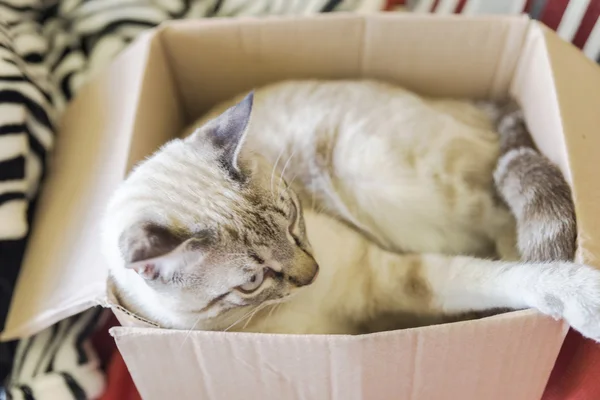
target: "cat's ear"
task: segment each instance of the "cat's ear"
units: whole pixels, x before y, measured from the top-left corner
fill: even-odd
[[[214,119],[208,122],[201,130],[204,137],[208,139],[219,155],[219,161],[231,177],[237,180],[241,180],[244,178],[239,163],[239,154],[242,147],[251,116],[254,98],[254,92],[252,91],[241,101],[228,109],[223,113]]]
[[[182,272],[190,258],[198,259],[206,245],[210,242],[210,234],[206,232],[191,236],[178,234],[167,228],[150,223],[141,223],[132,226],[123,233],[120,238],[120,247],[126,268],[132,269],[145,279],[151,281],[160,279],[165,282],[169,281],[177,272]]]

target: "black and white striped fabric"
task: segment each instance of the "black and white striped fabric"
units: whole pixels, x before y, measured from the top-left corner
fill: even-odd
[[[104,385],[104,377],[100,368],[99,361],[89,342],[89,336],[98,324],[99,318],[104,310],[97,308],[86,312],[77,317],[64,320],[32,337],[22,340],[19,345],[13,366],[12,378],[7,382],[8,390],[6,397],[16,400],[45,399],[87,399],[96,398],[102,393]]]
[[[231,17],[243,15],[296,14],[337,11],[372,11],[382,9],[384,1],[378,0],[0,0],[0,329],[3,325],[25,246],[39,185],[43,180],[46,164],[56,140],[54,126],[64,108],[83,83],[104,67],[141,32],[169,19],[219,17]],[[0,344],[0,398],[27,399],[83,399],[99,397],[103,387],[103,377],[88,340],[101,312],[94,309],[61,322],[31,338],[22,340],[17,344]],[[14,357],[12,373],[7,376]]]

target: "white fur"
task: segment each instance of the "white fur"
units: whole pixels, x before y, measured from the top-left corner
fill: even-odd
[[[263,309],[242,308],[229,319],[231,329],[265,332],[307,333],[357,333],[357,326],[385,312],[409,312],[436,315],[500,307],[535,307],[553,316],[562,316],[587,336],[600,340],[598,319],[600,308],[599,272],[589,267],[567,263],[527,264],[485,260],[450,254],[466,254],[488,257],[497,252],[514,257],[514,220],[506,209],[494,202],[492,176],[498,155],[498,140],[485,113],[467,101],[423,99],[399,87],[373,82],[327,82],[307,81],[276,84],[256,91],[252,118],[240,157],[250,158],[256,152],[274,166],[265,179],[278,190],[281,173],[299,193],[306,212],[307,237],[322,272],[309,287],[290,292],[285,303],[266,302]],[[223,329],[230,327],[184,311],[188,300],[156,294],[133,270],[125,269],[117,239],[125,228],[145,213],[157,223],[190,226],[209,218],[218,224],[224,213],[237,213],[233,206],[240,201],[234,189],[219,181],[209,150],[191,150],[177,140],[158,152],[148,163],[141,165],[115,195],[105,219],[104,242],[112,274],[128,307],[163,326],[187,329]],[[187,130],[186,135],[206,120],[223,111],[242,97],[221,105]],[[233,283],[236,271],[219,280],[215,293]],[[319,162],[319,146],[332,146],[325,164]],[[359,229],[354,230],[325,214],[334,215]],[[210,296],[198,293],[198,304],[206,304]],[[401,255],[400,251],[449,255]],[[163,198],[160,204],[152,202],[158,190]],[[362,231],[378,244],[367,239],[357,231]]]
[[[319,207],[336,214],[371,234],[384,246],[405,251],[489,255],[489,249],[497,240],[496,234],[505,226],[513,224],[511,215],[502,207],[497,207],[492,196],[492,174],[498,155],[498,136],[492,129],[487,114],[470,102],[447,99],[424,99],[400,87],[373,81],[300,81],[275,84],[256,90],[254,108],[246,144],[247,148],[260,153],[280,169],[289,162],[285,177],[303,188],[305,207],[311,206],[314,198],[325,196]],[[316,141],[333,138],[332,174],[325,174],[313,163]],[[219,106],[191,126],[185,134],[239,100],[241,96]],[[474,175],[482,183],[476,187],[470,186],[469,181]],[[448,200],[448,186],[454,190],[454,201]]]
[[[385,251],[366,240],[354,231],[324,215],[307,212],[305,218],[317,260],[321,266],[321,273],[315,282],[271,313],[269,308],[253,318],[246,327],[242,322],[237,330],[280,333],[356,333],[355,323],[385,312],[411,312],[426,315],[440,315],[503,308],[519,309],[532,307],[556,318],[564,318],[587,337],[600,341],[600,271],[587,266],[564,262],[528,264],[517,262],[493,261],[461,256],[455,257],[435,254],[417,255],[401,255]],[[408,266],[417,261],[421,278],[431,292],[432,298],[428,304],[406,293],[401,287],[407,280]]]

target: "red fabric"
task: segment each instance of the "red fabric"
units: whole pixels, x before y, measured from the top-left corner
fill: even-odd
[[[386,0],[385,4],[383,8],[384,11],[393,11],[395,7],[400,6],[404,6],[405,4],[405,0]]]
[[[134,384],[124,361],[119,352],[115,349],[110,363],[107,370],[107,387],[105,393],[101,396],[99,400],[142,400],[142,399]]]
[[[110,314],[110,318],[101,326],[100,325],[91,337],[91,342],[100,360],[102,368],[105,369],[109,363],[116,348],[114,340],[109,334],[108,331],[111,327],[119,325],[119,323],[111,312],[107,310],[106,312]]]
[[[109,335],[108,331],[111,327],[120,325],[117,320],[111,312],[111,317],[104,326],[102,326],[92,338],[92,342],[105,369],[107,386],[104,393],[98,400],[142,400],[134,384],[129,372],[123,359],[117,348],[113,338]]]
[[[562,19],[564,13],[568,5],[570,0],[552,0],[547,2],[545,7],[541,15],[540,20],[549,27],[554,30],[557,29]]]
[[[590,340],[584,338],[572,329],[568,334],[551,375],[542,400],[596,400],[600,399],[600,350],[600,345]]]
[[[457,13],[461,13],[463,9],[467,2],[467,0],[459,0],[455,8],[454,12]]]
[[[600,16],[600,1],[591,2],[590,3],[583,17],[577,32],[575,36],[572,41],[574,45],[580,48],[583,48],[596,22]]]

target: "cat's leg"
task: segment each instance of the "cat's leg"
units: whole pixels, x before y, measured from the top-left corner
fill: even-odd
[[[555,318],[563,318],[573,327],[587,337],[600,341],[600,271],[588,266],[566,262],[532,263],[495,261],[464,257],[453,257],[441,255],[418,255],[400,256],[390,253],[381,253],[376,260],[378,271],[374,283],[373,293],[377,294],[376,303],[386,309],[378,310],[383,312],[400,311],[428,314],[456,314],[502,308],[519,309],[534,308]]]
[[[523,260],[530,261],[573,260],[575,254],[577,230],[574,207],[570,188],[559,169],[541,154],[536,149],[525,122],[522,110],[512,101],[505,105],[497,107],[494,122],[500,138],[500,156],[494,174],[494,182],[501,197],[510,209],[517,221],[518,248]]]

